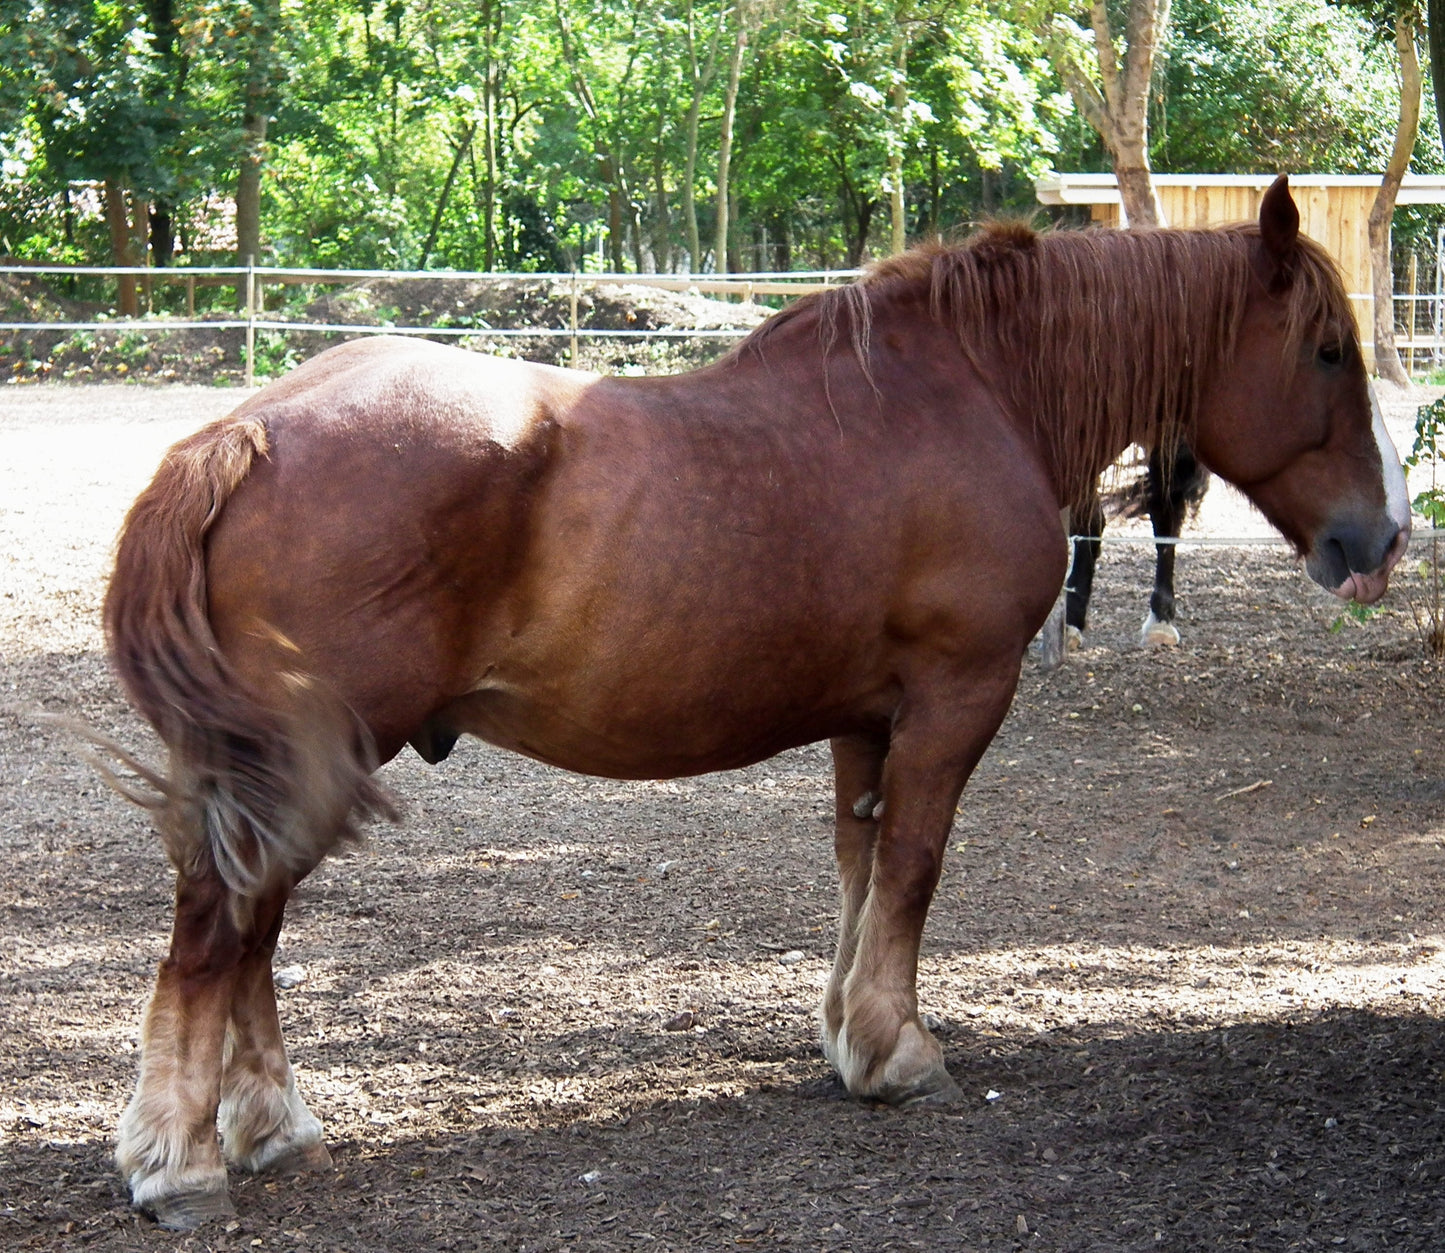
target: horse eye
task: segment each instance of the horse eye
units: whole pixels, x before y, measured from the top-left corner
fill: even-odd
[[[1328,366],[1337,366],[1343,361],[1344,351],[1342,343],[1337,341],[1321,344],[1318,350],[1318,358],[1321,364]]]

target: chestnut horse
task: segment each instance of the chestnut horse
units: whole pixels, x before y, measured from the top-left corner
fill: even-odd
[[[270,966],[289,893],[366,816],[389,808],[371,772],[409,744],[436,763],[464,733],[575,771],[619,778],[664,778],[742,766],[796,745],[832,741],[841,914],[835,965],[820,1009],[823,1049],[852,1094],[899,1104],[945,1099],[957,1090],[917,1009],[919,942],[959,795],[1010,706],[1026,648],[1055,603],[1069,554],[1060,518],[1128,444],[1187,441],[1207,466],[1243,489],[1296,546],[1313,578],[1343,597],[1377,600],[1407,541],[1409,517],[1398,460],[1374,414],[1350,306],[1330,261],[1298,232],[1298,215],[1283,178],[1264,198],[1259,224],[1219,231],[1035,233],[995,226],[962,247],[920,249],[877,265],[861,282],[797,302],[711,367],[671,378],[604,378],[392,338],[347,344],[321,354],[173,449],[127,518],[104,613],[113,660],[131,697],[170,750],[166,773],[144,772],[177,881],[173,939],[145,1019],[137,1090],[120,1124],[117,1158],[138,1207],[179,1228],[228,1212],[226,1161],[248,1170],[327,1164],[321,1126],[299,1096],[279,1027]]]

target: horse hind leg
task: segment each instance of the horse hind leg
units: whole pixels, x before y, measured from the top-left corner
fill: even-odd
[[[161,965],[142,1029],[140,1068],[137,1087],[118,1127],[116,1162],[129,1184],[134,1207],[151,1213],[162,1226],[188,1231],[209,1220],[233,1215],[216,1129],[225,1036],[243,941],[234,919],[228,892],[212,867],[205,873],[179,875],[171,950]]]
[[[1150,456],[1147,475],[1147,499],[1152,528],[1156,538],[1176,540],[1181,532],[1190,492],[1197,489],[1198,465],[1188,447],[1181,445],[1171,464],[1165,466],[1162,452],[1157,449]],[[1175,613],[1174,582],[1177,545],[1172,543],[1156,543],[1156,570],[1149,611],[1141,629],[1140,642],[1147,647],[1172,647],[1180,643],[1180,635],[1174,623]]]
[[[267,931],[241,960],[234,987],[218,1113],[218,1126],[225,1157],[240,1168],[252,1172],[330,1169],[331,1159],[325,1145],[322,1125],[300,1097],[281,1033],[272,970],[288,890],[266,904],[266,912],[275,915]]]
[[[867,897],[882,808],[882,777],[887,748],[886,740],[852,736],[831,741],[835,780],[835,851],[840,881],[840,912],[838,941],[833,970],[819,1015],[825,1057],[842,1073],[837,1041],[844,1025],[844,983],[856,956],[859,924]]]
[[[1174,647],[1180,643],[1180,634],[1175,624],[1174,579],[1176,544],[1156,544],[1156,570],[1155,583],[1151,594],[1149,611],[1141,627],[1140,642],[1144,647]],[[1156,536],[1169,534],[1155,521]]]

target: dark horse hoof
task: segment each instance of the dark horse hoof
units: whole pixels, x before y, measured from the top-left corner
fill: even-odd
[[[959,1103],[963,1098],[962,1090],[944,1067],[940,1066],[924,1076],[905,1084],[889,1085],[881,1088],[872,1094],[873,1098],[896,1107],[905,1108],[920,1106],[949,1106]]]
[[[308,1145],[295,1147],[282,1154],[263,1168],[265,1174],[291,1174],[324,1172],[333,1169],[333,1160],[325,1144],[318,1142]]]
[[[922,1105],[937,1106],[949,1106],[957,1104],[963,1099],[962,1090],[945,1069],[938,1070],[913,1087],[912,1091],[904,1095],[898,1103],[905,1108]]]
[[[236,1212],[225,1186],[218,1190],[177,1194],[148,1202],[140,1208],[153,1217],[159,1226],[170,1230],[191,1231],[209,1222],[233,1218]]]

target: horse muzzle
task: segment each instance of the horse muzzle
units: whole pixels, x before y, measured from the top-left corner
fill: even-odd
[[[1373,384],[1367,384],[1372,418],[1372,432],[1381,463],[1381,484],[1385,498],[1385,508],[1363,520],[1358,514],[1337,514],[1326,524],[1306,558],[1305,567],[1311,578],[1340,598],[1370,604],[1380,599],[1388,588],[1389,574],[1407,550],[1411,529],[1411,514],[1404,470],[1389,434]]]
[[[1393,519],[1387,519],[1385,525],[1364,526],[1351,522],[1341,522],[1327,527],[1305,559],[1305,570],[1313,580],[1342,599],[1368,604],[1378,601],[1387,590],[1390,572],[1404,555],[1411,534],[1408,516],[1403,525],[1396,525]]]

